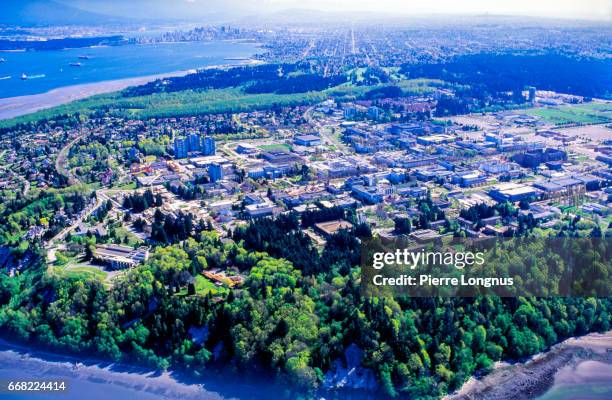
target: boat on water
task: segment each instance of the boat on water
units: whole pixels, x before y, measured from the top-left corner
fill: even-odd
[[[46,76],[45,74],[29,75],[22,73],[21,78],[22,80],[35,79],[39,78],[43,78]]]
[[[0,58],[0,62],[6,62],[6,59],[4,58]]]
[[[82,63],[78,62],[73,62],[69,64],[70,66],[77,67],[81,67],[82,65]]]
[[[4,80],[11,79],[12,76],[3,76],[5,77],[0,77],[0,80]]]
[[[81,59],[88,60],[92,58],[91,56],[85,55],[79,55],[78,58]]]

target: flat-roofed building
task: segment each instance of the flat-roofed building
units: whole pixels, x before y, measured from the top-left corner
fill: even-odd
[[[210,156],[194,157],[189,159],[190,163],[197,167],[202,168],[207,168],[209,165],[217,163],[218,164],[224,164],[230,161],[226,158],[221,156],[211,155]]]
[[[457,183],[464,187],[470,187],[480,185],[486,182],[486,177],[478,171],[474,170],[475,171],[466,171],[457,173],[453,175],[452,179],[453,183]]]
[[[437,135],[421,136],[416,139],[416,143],[426,146],[436,145],[441,144],[454,142],[457,138],[455,136],[443,134]]]
[[[534,187],[526,185],[514,183],[505,183],[498,186],[489,191],[489,195],[496,200],[500,202],[508,201],[510,202],[514,202],[534,197],[538,195],[538,191]]]
[[[317,230],[325,236],[328,237],[342,230],[349,230],[353,228],[353,226],[350,222],[343,220],[332,220],[334,221],[321,222],[314,225]]]
[[[271,163],[275,164],[296,163],[303,162],[303,160],[298,156],[292,153],[280,151],[271,151],[262,154],[263,159]]]
[[[423,243],[435,240],[441,236],[437,231],[430,229],[420,229],[422,230],[417,230],[412,232],[409,236],[419,243]]]
[[[393,187],[389,185],[385,185],[371,186],[367,187],[362,185],[354,185],[352,188],[352,195],[357,199],[365,202],[371,204],[376,204],[382,202],[385,196],[392,195],[395,191]]]
[[[296,145],[305,146],[310,146],[308,147],[321,145],[321,138],[317,136],[313,135],[299,135],[294,137],[294,141]]]
[[[140,247],[136,249],[125,246],[110,244],[105,245],[96,245],[94,253],[94,258],[109,265],[112,269],[122,269],[129,268],[144,262],[148,257],[148,249],[145,247]]]
[[[240,143],[236,148],[236,152],[240,154],[253,154],[257,152],[258,151],[256,147],[248,143]]]
[[[245,206],[245,213],[251,218],[258,218],[273,215],[275,204],[265,203],[252,204]]]

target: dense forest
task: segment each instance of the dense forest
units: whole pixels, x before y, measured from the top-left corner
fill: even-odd
[[[122,205],[123,207],[132,211],[136,213],[140,213],[151,207],[160,207],[163,203],[163,199],[159,193],[154,196],[151,190],[147,188],[142,194],[138,193],[130,194],[124,197]]]
[[[311,91],[320,91],[346,82],[347,78],[341,75],[327,77],[317,74],[310,73],[308,65],[294,64],[263,64],[265,65],[235,67],[227,69],[207,69],[181,77],[167,78],[163,80],[159,80],[140,86],[129,88],[122,92],[124,97],[131,97],[147,95],[155,93],[168,93],[186,90],[205,90],[244,87],[245,93],[252,94],[272,93],[283,94],[303,93]]]
[[[41,40],[14,40],[4,39],[0,40],[0,50],[18,50],[22,49],[39,51],[54,50],[61,50],[71,48],[82,48],[101,45],[107,45],[105,46],[127,44],[128,40],[122,36],[118,35],[112,36],[88,37],[71,37],[55,39]]]
[[[34,197],[22,198],[6,201],[0,205],[0,217],[4,222],[0,227],[0,244],[17,245],[23,241],[27,248],[26,234],[30,233],[30,240],[35,239],[32,234],[40,224],[48,228],[43,235],[47,239],[53,236],[66,226],[71,219],[85,208],[91,201],[88,195],[89,191],[81,187],[74,187],[70,189],[55,191],[42,191]]]
[[[528,86],[534,86],[538,89],[569,93],[589,97],[612,99],[612,76],[609,72],[612,68],[612,59],[601,59],[581,58],[554,53],[536,54],[501,54],[484,53],[457,57],[447,62],[430,64],[404,64],[400,70],[410,78],[433,78],[455,83],[469,85],[480,93],[482,97],[501,92],[521,90]]]
[[[345,349],[353,343],[363,350],[363,367],[372,369],[380,380],[380,393],[391,397],[436,398],[459,387],[476,370],[486,371],[498,360],[519,358],[543,350],[566,337],[610,329],[610,312],[612,305],[609,298],[406,298],[365,298],[360,290],[358,237],[370,235],[369,230],[359,226],[353,231],[343,231],[329,238],[320,254],[302,233],[299,221],[293,213],[274,219],[259,220],[233,233],[234,241],[223,241],[213,232],[205,230],[177,244],[157,248],[145,265],[132,269],[108,291],[98,280],[57,277],[43,266],[28,270],[16,278],[0,275],[0,328],[5,336],[41,344],[57,350],[137,363],[160,369],[173,368],[184,369],[198,376],[230,365],[241,373],[274,373],[278,382],[289,383],[309,393],[318,388],[335,360],[342,359]],[[182,290],[205,269],[231,267],[239,270],[246,278],[243,288],[215,294],[209,292],[185,297]],[[206,329],[206,336],[196,340],[191,335],[192,329]]]

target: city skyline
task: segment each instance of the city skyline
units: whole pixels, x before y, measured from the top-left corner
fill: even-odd
[[[486,0],[462,0],[458,1],[446,0],[427,1],[423,0],[382,0],[374,3],[364,0],[336,0],[332,1],[312,0],[301,1],[293,0],[253,0],[245,1],[235,0],[226,2],[195,0],[184,0],[180,2],[157,0],[145,3],[139,0],[126,3],[122,2],[91,0],[79,0],[72,2],[60,0],[62,4],[74,6],[86,11],[98,12],[113,15],[124,15],[128,11],[132,15],[144,17],[148,15],[154,18],[158,14],[173,18],[196,18],[210,16],[238,17],[247,14],[265,14],[285,11],[291,9],[303,9],[327,12],[372,12],[397,16],[449,15],[475,15],[486,14],[596,20],[609,21],[612,17],[612,2],[605,0],[591,0],[580,2],[572,0],[545,0],[534,2],[523,0],[501,2]]]

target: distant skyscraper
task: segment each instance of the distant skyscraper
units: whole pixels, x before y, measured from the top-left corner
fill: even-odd
[[[223,179],[224,176],[222,164],[214,163],[209,165],[208,170],[209,176],[212,182],[216,182],[217,181]]]
[[[216,147],[215,142],[213,138],[209,136],[207,136],[202,138],[202,142],[201,147],[202,152],[205,156],[209,156],[217,154],[216,153]]]
[[[200,135],[196,133],[193,133],[189,134],[188,139],[189,151],[200,151],[201,147],[200,141],[201,141]]]
[[[129,150],[129,155],[130,159],[135,160],[139,159],[138,158],[138,149],[135,147],[131,147]]]
[[[356,114],[357,111],[355,107],[348,107],[344,108],[344,117],[348,119],[353,118]]]
[[[373,106],[368,109],[368,116],[369,118],[377,121],[380,115],[380,110],[378,107],[374,106]]]
[[[174,150],[175,158],[179,159],[181,158],[185,158],[188,156],[189,146],[188,139],[186,138],[176,138],[174,141]]]
[[[532,102],[535,101],[536,95],[536,88],[532,86],[528,87],[528,101]]]

